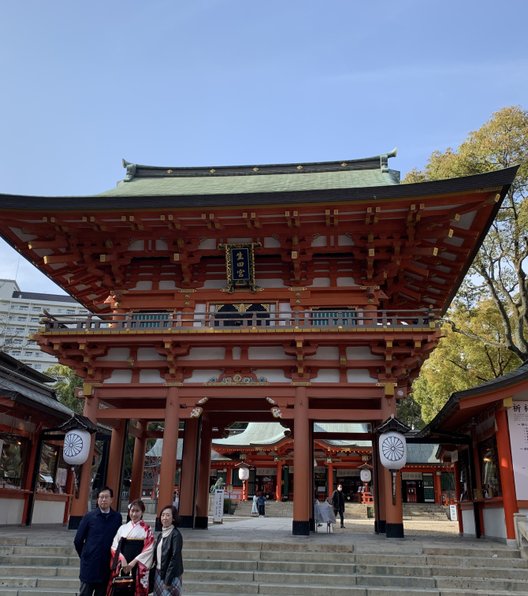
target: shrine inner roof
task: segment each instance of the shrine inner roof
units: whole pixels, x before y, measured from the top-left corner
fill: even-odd
[[[333,189],[340,189],[354,187],[372,187],[399,184],[399,171],[388,169],[388,158],[396,155],[394,151],[387,154],[362,159],[337,162],[327,162],[269,165],[186,168],[146,166],[123,162],[127,172],[125,179],[119,182],[116,188],[103,192],[99,196],[117,197],[122,196],[176,196],[250,193],[261,193]]]

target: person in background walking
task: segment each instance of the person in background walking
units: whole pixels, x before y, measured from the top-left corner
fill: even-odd
[[[342,484],[338,484],[338,485],[332,496],[332,503],[334,511],[335,516],[339,515],[341,524],[340,528],[344,528],[344,519],[345,501],[345,497],[343,492],[343,488]]]
[[[114,536],[122,523],[122,515],[111,508],[113,497],[113,492],[111,488],[105,487],[98,492],[97,508],[87,513],[81,520],[74,539],[74,546],[80,558],[80,585],[79,596],[105,596],[110,573],[110,550]]]
[[[176,527],[178,520],[178,515],[174,505],[168,505],[161,510],[160,519],[162,530],[157,538],[154,549],[154,555],[153,568],[155,572],[154,577],[153,592],[154,596],[181,596],[182,592],[182,586],[183,562],[182,555],[183,539],[181,534]]]
[[[259,516],[265,516],[265,511],[266,499],[262,491],[259,491],[257,499],[257,504],[258,512]]]

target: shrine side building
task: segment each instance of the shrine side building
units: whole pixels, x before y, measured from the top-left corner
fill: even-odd
[[[207,528],[211,442],[236,422],[281,422],[292,432],[293,534],[308,534],[313,523],[313,445],[318,439],[372,441],[377,426],[395,414],[398,401],[406,399],[412,382],[439,339],[438,318],[445,312],[486,234],[513,179],[517,168],[469,177],[416,184],[399,184],[399,174],[388,167],[392,153],[364,159],[334,162],[188,168],[142,166],[125,162],[126,178],[113,189],[96,196],[60,197],[0,196],[0,235],[92,313],[76,317],[50,313],[36,338],[42,349],[73,369],[84,379],[85,417],[112,427],[107,481],[117,492],[121,483],[123,444],[128,435],[135,437],[130,497],[140,496],[147,437],[163,437],[159,492],[159,507],[172,501],[178,437],[183,438],[180,509],[184,526]],[[371,460],[377,531],[392,537],[403,536],[401,490],[393,502],[390,472],[380,466],[374,440]],[[84,513],[90,489],[89,459],[81,471],[79,490],[71,509],[70,524],[72,528]],[[357,423],[363,432],[319,434],[317,423]]]

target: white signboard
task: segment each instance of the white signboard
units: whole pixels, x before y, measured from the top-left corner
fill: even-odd
[[[222,489],[215,489],[213,496],[213,523],[223,523],[224,498],[225,491]]]
[[[518,500],[528,500],[528,401],[513,401],[513,407],[508,409],[508,417],[511,447],[516,494]]]
[[[458,520],[457,511],[457,505],[451,504],[449,507],[449,512],[450,520],[452,521],[456,521]]]

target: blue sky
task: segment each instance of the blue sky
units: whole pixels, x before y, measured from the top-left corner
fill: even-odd
[[[113,187],[124,175],[121,158],[141,164],[174,166],[270,163],[354,159],[399,149],[389,164],[404,174],[414,167],[422,168],[433,150],[456,146],[501,108],[516,104],[528,110],[528,46],[526,42],[527,0],[445,0],[439,3],[420,0],[265,0],[94,0],[82,3],[71,0],[21,0],[1,3],[0,14],[0,193],[40,195],[92,195]],[[22,291],[61,291],[0,240],[0,278],[17,278]]]

